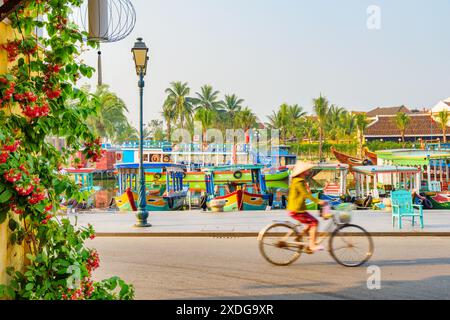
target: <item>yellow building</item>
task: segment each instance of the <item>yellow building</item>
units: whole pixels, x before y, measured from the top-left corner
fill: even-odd
[[[10,246],[8,243],[9,234],[8,221],[6,221],[2,224],[0,224],[0,284],[5,284],[7,281],[6,267],[13,266],[16,268],[20,267],[23,263],[23,248],[15,246]],[[21,1],[16,1],[12,0],[8,1],[6,5],[0,0],[0,45],[15,37],[7,19],[2,19]],[[8,66],[8,62],[6,53],[4,50],[0,50],[0,74],[7,72]]]

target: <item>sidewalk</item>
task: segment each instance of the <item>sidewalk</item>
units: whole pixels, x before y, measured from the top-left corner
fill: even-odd
[[[77,222],[78,226],[85,226],[90,223],[96,231],[98,236],[131,237],[141,236],[145,237],[194,236],[255,237],[260,230],[275,220],[286,221],[294,221],[288,216],[287,212],[282,210],[268,211],[254,211],[223,213],[207,213],[197,210],[193,211],[171,212],[150,212],[148,221],[153,225],[149,228],[135,228],[136,219],[134,213],[119,213],[115,212],[72,214],[68,216],[73,223]],[[392,226],[390,213],[378,211],[354,211],[351,222],[361,226],[376,236],[450,236],[450,211],[429,210],[424,212],[425,228],[421,230],[420,226],[412,227],[410,219],[404,217],[402,230]]]

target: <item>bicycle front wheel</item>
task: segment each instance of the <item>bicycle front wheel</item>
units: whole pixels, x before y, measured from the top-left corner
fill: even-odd
[[[368,261],[372,257],[374,249],[373,241],[371,235],[366,230],[359,226],[347,224],[340,227],[334,231],[329,240],[329,248],[332,258],[341,265],[348,267],[357,267],[362,265]]]
[[[297,244],[302,242],[302,237],[293,225],[281,223],[277,223],[272,225],[271,225],[261,231],[258,239],[259,243],[259,248],[262,255],[268,262],[277,266],[286,266],[291,264],[298,260],[301,254],[303,247]]]

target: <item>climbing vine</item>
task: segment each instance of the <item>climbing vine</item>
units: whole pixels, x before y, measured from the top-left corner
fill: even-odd
[[[0,74],[0,224],[7,220],[11,235],[10,240],[12,244],[25,245],[29,262],[23,271],[9,268],[10,284],[0,286],[0,295],[18,299],[132,299],[134,292],[133,287],[116,277],[100,282],[92,281],[92,273],[99,265],[99,255],[84,244],[86,240],[95,236],[92,227],[76,228],[66,219],[59,219],[57,215],[62,197],[81,199],[83,195],[72,181],[60,171],[62,167],[69,164],[73,155],[81,149],[86,159],[95,162],[101,158],[100,140],[87,128],[86,119],[97,112],[98,104],[95,98],[79,88],[76,84],[81,77],[91,77],[94,70],[80,60],[81,53],[88,47],[96,47],[96,43],[87,40],[87,34],[80,31],[77,25],[70,20],[72,8],[81,6],[82,0],[38,0],[26,2],[9,16],[14,33],[14,38],[1,45],[0,49],[7,54],[10,66],[6,74]],[[66,144],[61,153],[48,141],[48,137],[65,138]],[[44,31],[42,36],[38,36],[37,28]]]

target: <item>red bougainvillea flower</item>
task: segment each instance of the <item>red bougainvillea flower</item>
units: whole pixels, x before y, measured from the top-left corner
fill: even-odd
[[[8,56],[8,61],[11,62],[15,61],[17,58],[19,54],[19,50],[20,40],[11,40],[13,41],[9,41],[5,44],[0,45],[0,49],[2,49],[6,51]]]
[[[0,164],[6,163],[7,160],[9,156],[9,152],[3,152],[1,153],[0,154]]]
[[[50,211],[53,209],[53,205],[51,204],[45,207],[45,211],[49,212]]]
[[[2,149],[3,149],[3,151],[15,152],[18,148],[20,145],[20,141],[16,140],[13,144],[9,145],[4,145]]]
[[[27,175],[29,175],[29,171],[28,170],[25,166],[24,164],[21,164],[19,167],[20,170]]]
[[[51,99],[56,99],[60,97],[62,92],[60,89],[50,89],[46,90],[47,99],[53,100]]]
[[[32,193],[30,197],[29,195],[28,202],[29,204],[34,205],[41,202],[42,201],[46,199],[46,195],[43,193]]]
[[[20,215],[22,215],[24,212],[24,210],[19,208],[18,207],[15,203],[11,203],[10,206],[11,211],[12,211],[17,214]]]
[[[32,105],[23,106],[22,109],[24,114],[30,118],[32,119],[41,117],[46,116],[47,116],[50,110],[48,104],[44,102],[41,106],[36,104]]]
[[[48,222],[52,217],[52,215],[48,215],[44,218],[46,219],[43,219],[41,223],[45,225],[49,223]]]
[[[9,88],[5,90],[4,89],[2,101],[6,102],[12,99],[13,95],[15,91],[15,83],[11,82],[10,84],[9,82]]]
[[[96,270],[99,266],[99,262],[100,262],[98,253],[96,250],[92,250],[91,249],[89,258],[87,260],[87,268],[89,272]]]
[[[90,297],[91,297],[94,291],[94,287],[93,282],[90,278],[84,278],[81,284],[81,286],[83,290],[85,297],[89,298]]]
[[[18,181],[22,178],[22,173],[16,169],[12,168],[4,173],[4,178],[9,182],[14,183]]]
[[[14,188],[20,196],[27,196],[31,194],[34,189],[34,186],[30,184],[26,185],[19,184],[14,187]]]

